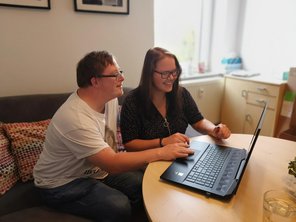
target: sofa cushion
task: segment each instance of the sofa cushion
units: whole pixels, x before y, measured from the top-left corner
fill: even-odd
[[[5,135],[2,126],[3,125],[0,121],[0,196],[4,194],[7,191],[16,183],[19,178],[19,175],[18,175],[16,163],[14,157],[9,149],[9,141]]]
[[[66,101],[70,94],[71,93],[60,93],[58,94],[40,94],[28,95],[12,96],[0,97],[0,121],[6,123],[29,122],[34,122],[43,120],[50,119],[61,105]]]
[[[0,198],[0,215],[4,215],[8,214],[27,208],[44,205],[43,204],[42,200],[36,189],[32,180],[26,182],[22,182],[20,179],[13,187],[2,196]]]
[[[9,222],[14,221],[31,222],[49,221],[60,222],[91,222],[88,219],[69,214],[56,211],[56,210],[43,206],[37,206],[39,207],[34,207],[25,209],[18,211],[2,216],[0,216],[0,222]]]
[[[23,182],[33,179],[33,168],[36,163],[43,148],[43,142],[44,144],[46,130],[50,121],[50,119],[36,122],[31,122],[11,123],[3,124],[3,127],[11,143],[11,148],[16,160],[20,177]]]

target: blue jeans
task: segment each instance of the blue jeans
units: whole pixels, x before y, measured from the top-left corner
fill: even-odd
[[[46,204],[51,207],[72,214],[88,218],[97,221],[130,221],[132,208],[140,207],[143,205],[142,196],[142,184],[143,172],[139,171],[135,171],[113,175],[108,175],[104,180],[98,180],[91,178],[80,178],[62,186],[50,189],[45,189],[37,188]]]

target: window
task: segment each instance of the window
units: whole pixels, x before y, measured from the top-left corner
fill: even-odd
[[[182,78],[186,78],[195,76],[204,69],[205,71],[209,71],[210,65],[210,50],[211,40],[212,24],[213,0],[186,0],[182,1],[176,0],[161,0],[159,1],[154,1],[154,15],[155,21],[154,25],[155,29],[155,46],[159,46],[167,49],[176,54],[183,70]]]

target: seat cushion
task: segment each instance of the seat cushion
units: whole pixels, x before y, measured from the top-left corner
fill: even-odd
[[[45,222],[49,221],[54,222],[90,222],[90,220],[80,217],[60,212],[57,211],[44,206],[37,206],[39,207],[34,207],[25,209],[8,214],[1,216],[0,217],[0,222],[10,222],[14,221],[31,222]]]

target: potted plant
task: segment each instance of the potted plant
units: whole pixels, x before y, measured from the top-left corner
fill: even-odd
[[[290,161],[288,167],[288,171],[289,177],[287,182],[287,186],[289,193],[290,193],[295,196],[296,196],[296,158],[295,156],[294,160]]]
[[[295,177],[296,177],[296,158],[295,156],[294,160],[290,161],[288,168],[290,170],[287,172]]]

